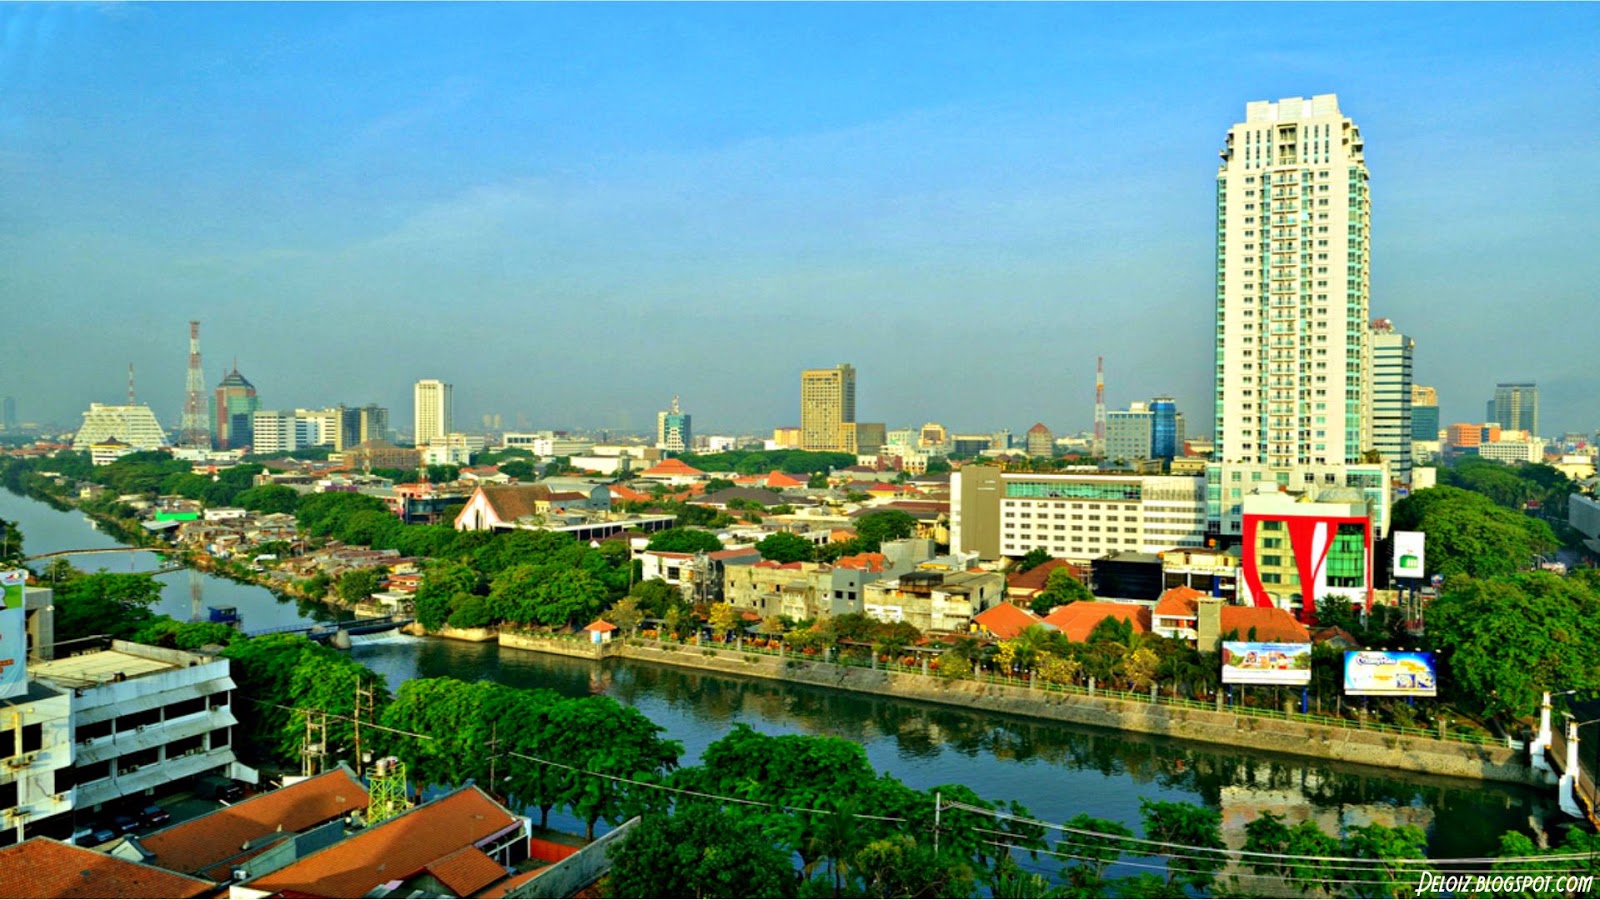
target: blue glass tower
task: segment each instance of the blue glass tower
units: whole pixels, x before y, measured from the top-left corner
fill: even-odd
[[[1150,405],[1152,416],[1152,443],[1151,458],[1171,462],[1179,451],[1177,444],[1177,413],[1175,401],[1171,398],[1155,398]]]

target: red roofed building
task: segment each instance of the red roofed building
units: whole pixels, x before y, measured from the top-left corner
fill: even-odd
[[[1167,590],[1162,594],[1153,610],[1152,631],[1165,637],[1195,641],[1197,636],[1199,601],[1208,596],[1184,585]]]
[[[676,485],[685,485],[704,480],[706,473],[691,466],[676,458],[668,458],[638,474],[640,478]]]
[[[1009,602],[1004,602],[974,616],[972,620],[975,632],[989,635],[1002,640],[1013,639],[1028,627],[1039,624],[1043,621],[1040,617],[1029,611],[1016,606]]]
[[[1083,643],[1098,624],[1106,618],[1115,618],[1130,622],[1136,634],[1151,632],[1151,611],[1149,607],[1139,604],[1116,603],[1092,601],[1081,601],[1057,607],[1042,623],[1054,626],[1072,642]]]
[[[622,502],[651,502],[655,500],[654,496],[648,493],[637,491],[625,485],[616,484],[609,486],[612,500]]]
[[[444,882],[447,877],[456,883],[445,885],[457,893],[473,894],[510,875],[510,868],[528,857],[527,821],[509,812],[475,786],[469,786],[367,829],[274,872],[247,881],[236,887],[266,895],[332,898],[362,897],[377,888],[388,885],[396,889],[420,875]],[[485,860],[499,871],[491,872]]]
[[[188,898],[213,895],[216,884],[42,837],[36,837],[19,844],[0,849],[0,897],[75,898]]]
[[[1239,640],[1250,641],[1288,643],[1307,643],[1311,641],[1308,630],[1287,611],[1277,607],[1222,606],[1220,612],[1220,629],[1223,636],[1236,632]]]
[[[1007,595],[1020,605],[1025,605],[1044,588],[1050,573],[1058,568],[1066,567],[1075,579],[1086,582],[1088,573],[1085,568],[1060,559],[1051,559],[1027,571],[1008,575],[1007,580]]]
[[[368,792],[348,770],[339,768],[283,788],[265,793],[132,841],[135,847],[145,852],[148,862],[168,870],[196,874],[215,881],[228,881],[232,869],[246,865],[248,860],[294,835],[368,807]]]
[[[883,553],[869,552],[840,557],[834,564],[835,568],[852,569],[868,572],[882,572],[887,564],[887,558]]]

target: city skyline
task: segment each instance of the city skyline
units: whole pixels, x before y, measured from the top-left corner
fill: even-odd
[[[688,400],[701,431],[754,433],[799,421],[792,383],[801,369],[847,359],[861,371],[860,419],[915,426],[931,419],[965,432],[1043,423],[1059,434],[1092,428],[1094,356],[1106,356],[1109,407],[1168,394],[1210,431],[1216,149],[1247,102],[1334,93],[1369,143],[1373,209],[1371,311],[1416,340],[1415,381],[1439,388],[1443,422],[1476,421],[1498,382],[1537,381],[1544,431],[1593,431],[1593,387],[1573,322],[1592,306],[1595,224],[1583,213],[1600,194],[1593,112],[1600,89],[1591,47],[1600,13],[1589,7],[1263,7],[1246,24],[1214,7],[330,7],[8,7],[0,105],[0,258],[13,338],[0,392],[17,398],[20,418],[73,425],[89,402],[119,403],[127,363],[163,424],[176,424],[184,403],[187,321],[201,319],[207,360],[240,358],[268,408],[321,407],[354,400],[403,410],[420,376],[457,385],[458,422],[494,413],[538,427],[651,431],[663,380]]]

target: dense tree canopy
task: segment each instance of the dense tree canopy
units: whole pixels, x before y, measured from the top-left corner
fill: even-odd
[[[800,536],[787,532],[777,532],[766,537],[755,545],[763,559],[783,563],[810,561],[814,558],[816,545]]]
[[[713,805],[690,802],[670,813],[647,815],[623,843],[611,852],[613,863],[608,882],[608,896],[622,898],[687,897],[710,898],[757,898],[794,896],[795,874],[786,855],[756,829],[756,817],[741,807],[723,809]]]
[[[1484,496],[1454,487],[1439,486],[1414,493],[1396,504],[1392,516],[1392,530],[1421,531],[1427,534],[1427,564],[1431,572],[1448,576],[1464,574],[1479,578],[1511,574],[1531,566],[1534,555],[1552,552],[1558,545],[1554,532],[1543,521],[1498,506]]]
[[[1448,582],[1443,592],[1427,609],[1427,638],[1449,668],[1445,686],[1471,704],[1495,714],[1522,716],[1536,713],[1542,690],[1600,689],[1600,597],[1586,578],[1563,578],[1547,572],[1529,572],[1485,579],[1458,578]]]
[[[647,550],[680,553],[714,552],[723,549],[723,544],[714,534],[697,529],[680,527],[667,529],[656,533],[650,540],[647,546]]]

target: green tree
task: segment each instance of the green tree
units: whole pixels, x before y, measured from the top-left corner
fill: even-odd
[[[249,510],[261,513],[282,513],[293,514],[297,507],[300,495],[291,488],[283,485],[268,484],[241,491],[234,499],[235,504]]]
[[[429,630],[437,630],[444,625],[452,611],[454,597],[463,593],[476,593],[480,586],[480,577],[473,568],[461,562],[435,559],[426,564],[414,600],[417,621]]]
[[[647,616],[654,618],[663,618],[670,609],[679,608],[686,606],[681,590],[659,578],[655,578],[635,583],[630,594],[638,599],[640,609]]]
[[[678,527],[664,530],[655,534],[648,543],[647,549],[653,551],[688,553],[721,551],[724,547],[714,534],[702,530]]]
[[[1067,566],[1062,566],[1050,571],[1044,589],[1034,596],[1030,603],[1030,609],[1038,615],[1047,615],[1055,607],[1082,600],[1094,600],[1093,596],[1086,586],[1073,575]]]
[[[728,603],[724,602],[713,603],[709,612],[708,624],[717,633],[725,636],[731,633],[741,623],[740,613]]]
[[[883,542],[908,538],[914,535],[916,528],[916,521],[913,517],[901,510],[890,509],[868,513],[859,517],[855,524],[858,539],[862,542],[865,550],[871,552],[879,550]]]
[[[1216,882],[1216,873],[1223,868],[1228,859],[1219,852],[1213,855],[1188,849],[1194,847],[1218,851],[1227,849],[1221,834],[1221,814],[1219,810],[1188,803],[1159,801],[1146,798],[1141,800],[1141,813],[1146,839],[1170,846],[1170,852],[1196,856],[1186,860],[1183,866],[1169,869],[1167,885],[1172,888],[1185,887],[1204,893]]]
[[[225,647],[237,641],[245,639],[241,632],[226,624],[207,622],[180,622],[162,615],[142,628],[131,639],[136,643],[186,650],[194,650],[211,645]]]
[[[1406,898],[1415,896],[1421,874],[1425,871],[1414,864],[1401,863],[1396,860],[1425,858],[1427,854],[1427,837],[1421,829],[1411,825],[1390,827],[1379,824],[1351,827],[1344,838],[1341,855],[1380,863],[1360,868],[1367,883],[1349,885],[1349,894],[1356,897],[1389,898]]]
[[[614,603],[611,608],[601,616],[604,620],[616,626],[626,635],[631,635],[640,625],[644,616],[639,607],[639,601],[637,597],[631,596],[625,596]]]
[[[451,628],[471,629],[487,627],[496,624],[486,598],[473,594],[461,593],[454,598],[447,623]]]
[[[103,634],[126,641],[156,618],[150,608],[160,597],[161,585],[152,576],[98,572],[77,577],[55,585],[55,641],[61,643]]]
[[[1074,897],[1098,897],[1108,895],[1106,874],[1108,867],[1116,863],[1124,852],[1138,853],[1137,845],[1125,839],[1133,837],[1133,832],[1119,822],[1093,817],[1082,812],[1066,822],[1065,836],[1057,845],[1058,852],[1072,860],[1061,871]]]
[[[1493,715],[1526,716],[1536,713],[1541,691],[1553,688],[1600,689],[1600,596],[1581,579],[1559,577],[1549,572],[1528,572],[1482,580],[1458,578],[1448,581],[1442,594],[1429,605],[1427,640],[1446,662],[1450,677],[1443,680],[1463,704],[1481,708]]]
[[[748,897],[793,897],[796,882],[787,856],[759,833],[752,815],[736,807],[726,809],[706,804],[688,803],[668,814],[648,814],[620,845],[611,851],[613,865],[606,883],[609,896],[621,898],[681,897],[723,898]]]
[[[1559,545],[1553,531],[1542,521],[1496,505],[1487,497],[1454,487],[1439,486],[1414,493],[1396,504],[1392,516],[1392,529],[1426,532],[1428,564],[1432,571],[1447,576],[1463,574],[1479,578],[1510,574],[1529,568],[1535,555],[1553,551]]]
[[[787,532],[778,532],[768,536],[755,545],[764,560],[786,563],[805,561],[811,561],[815,553],[815,544],[797,535]]]
[[[1048,551],[1040,547],[1035,547],[1018,560],[1013,571],[1017,573],[1024,573],[1051,560],[1051,556]]]
[[[364,601],[381,586],[382,577],[378,569],[354,569],[341,574],[338,579],[337,590],[340,597],[347,605],[354,605]]]

